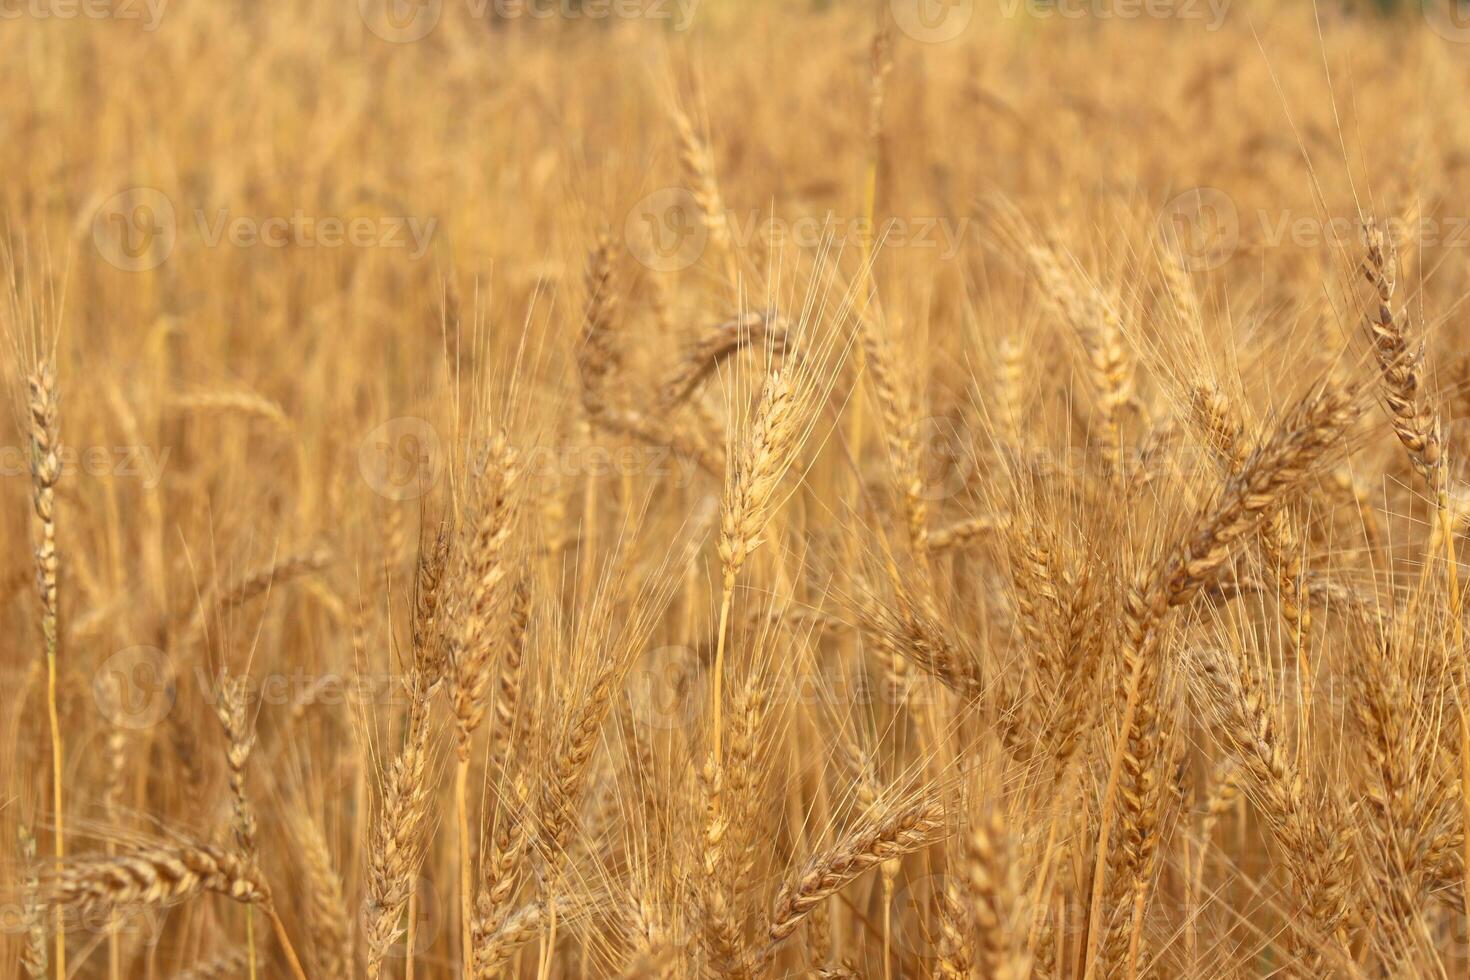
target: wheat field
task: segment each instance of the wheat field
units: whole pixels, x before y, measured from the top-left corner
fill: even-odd
[[[1451,977],[1470,970],[1470,694],[1460,542],[1469,529],[1470,298],[1470,21],[1458,4],[1264,0],[287,0],[20,0],[0,11],[3,383],[11,410],[0,416],[0,730],[0,970],[17,978],[982,978]]]

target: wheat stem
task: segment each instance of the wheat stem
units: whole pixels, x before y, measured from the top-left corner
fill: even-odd
[[[469,759],[466,754],[457,759],[454,787],[459,855],[460,927],[463,977],[470,978],[474,976],[474,949],[472,939],[472,897],[471,864],[467,794],[469,771]]]
[[[294,980],[307,980],[307,976],[298,955],[280,918],[273,905],[267,903],[264,907],[267,915],[271,922],[273,930],[287,958]]]

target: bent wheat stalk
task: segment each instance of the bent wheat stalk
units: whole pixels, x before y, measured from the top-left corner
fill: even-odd
[[[939,839],[944,828],[943,809],[935,799],[921,799],[893,809],[885,816],[870,819],[826,850],[813,856],[795,879],[783,886],[776,898],[767,933],[771,949],[790,937],[816,906],[867,871],[887,861],[913,852]]]
[[[1373,352],[1380,368],[1380,389],[1395,433],[1433,497],[1444,548],[1455,650],[1462,656],[1464,648],[1463,608],[1458,577],[1458,561],[1448,487],[1449,468],[1443,445],[1441,419],[1422,396],[1419,374],[1423,359],[1423,346],[1411,350],[1402,316],[1395,313],[1392,306],[1397,281],[1396,256],[1377,225],[1370,221],[1366,225],[1367,250],[1362,272],[1375,291],[1378,306],[1366,318]],[[1460,733],[1462,821],[1465,839],[1464,907],[1470,915],[1470,704],[1470,673],[1461,668],[1459,680],[1461,689],[1457,710]]]
[[[198,841],[180,839],[167,843],[137,847],[116,856],[81,859],[65,863],[51,882],[46,896],[57,908],[110,909],[131,906],[154,906],[175,904],[208,892],[262,909],[270,920],[294,977],[306,980],[304,969],[271,900],[271,893],[254,860]]]
[[[1120,736],[1114,752],[1102,801],[1090,915],[1090,929],[1084,977],[1090,978],[1096,969],[1109,843],[1120,776],[1127,769],[1133,789],[1123,795],[1134,834],[1128,845],[1126,866],[1134,881],[1135,911],[1146,909],[1150,864],[1157,845],[1158,826],[1155,816],[1157,786],[1152,775],[1158,735],[1153,729],[1151,700],[1159,671],[1157,642],[1161,625],[1168,610],[1185,604],[1213,582],[1237,543],[1261,524],[1286,494],[1306,480],[1359,414],[1351,390],[1329,389],[1306,398],[1228,483],[1217,505],[1195,524],[1195,528],[1131,596],[1125,608],[1125,700]],[[1134,914],[1133,931],[1142,929],[1142,914]]]

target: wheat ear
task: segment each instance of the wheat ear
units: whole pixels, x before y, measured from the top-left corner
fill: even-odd
[[[517,785],[511,788],[515,798],[504,802],[505,809],[495,823],[490,853],[481,861],[481,886],[477,894],[471,939],[475,952],[473,959],[478,976],[489,976],[493,974],[490,951],[494,946],[510,912],[510,905],[520,881],[521,865],[530,844],[529,826],[525,818],[525,787]]]
[[[220,682],[214,709],[227,738],[226,757],[234,817],[232,829],[240,855],[247,861],[255,862],[257,824],[247,791],[247,771],[248,760],[255,743],[255,734],[246,709],[246,686],[244,678],[226,675]],[[253,979],[256,975],[253,906],[246,906],[246,946],[248,974]]]
[[[966,891],[971,919],[977,928],[980,975],[998,980],[1021,980],[1028,974],[1028,956],[1017,948],[1017,937],[1023,934],[1022,893],[1018,868],[1011,846],[1011,836],[998,808],[978,817],[966,844]]]
[[[45,910],[41,900],[40,884],[38,874],[36,841],[26,826],[22,825],[18,830],[20,855],[23,877],[22,883],[21,922],[25,935],[20,962],[30,980],[41,980],[47,976],[48,962],[45,929]]]
[[[531,589],[527,576],[521,575],[510,599],[506,644],[498,678],[498,692],[490,722],[489,772],[505,774],[509,768],[510,753],[517,736],[518,725],[524,722],[527,709],[522,703],[526,655],[530,632],[531,606]]]
[[[331,852],[320,824],[303,806],[295,811],[291,821],[293,839],[299,847],[304,868],[302,877],[306,890],[306,924],[312,939],[311,959],[316,973],[322,977],[345,977],[351,974],[354,961],[351,940],[351,928],[341,879],[333,863]]]
[[[707,143],[696,131],[693,123],[687,114],[676,106],[671,113],[678,141],[679,158],[690,193],[699,212],[698,217],[722,262],[726,276],[733,289],[736,279],[736,269],[725,212],[715,175],[712,155]]]
[[[39,539],[35,549],[36,581],[42,608],[42,631],[47,667],[47,705],[52,754],[52,791],[55,859],[59,865],[65,858],[65,823],[63,785],[63,744],[57,704],[58,665],[61,641],[59,595],[60,565],[57,538],[55,490],[61,474],[58,387],[54,367],[49,360],[43,360],[28,379],[33,507],[39,523]],[[65,924],[58,909],[55,922],[55,958],[58,979],[66,977]]]
[[[910,542],[915,554],[923,560],[929,550],[928,503],[925,497],[919,448],[914,441],[915,413],[910,399],[896,378],[890,347],[874,325],[866,322],[863,335],[867,372],[877,399],[890,461],[896,476],[902,498]]]
[[[60,907],[90,908],[177,903],[209,891],[240,902],[260,903],[269,900],[269,890],[253,861],[202,842],[190,842],[136,848],[112,858],[99,857],[70,860],[52,880],[48,899]]]
[[[473,976],[472,911],[472,876],[467,793],[472,737],[484,718],[493,672],[492,655],[497,646],[497,626],[510,574],[510,543],[514,530],[521,469],[519,455],[502,429],[492,439],[480,488],[479,514],[467,555],[469,594],[462,611],[451,667],[451,696],[457,724],[455,794],[458,833],[461,943],[464,976]]]
[[[1443,448],[1440,418],[1421,395],[1419,373],[1423,359],[1423,344],[1416,350],[1409,346],[1403,315],[1396,315],[1392,307],[1397,282],[1396,257],[1381,231],[1370,220],[1365,227],[1367,249],[1362,273],[1375,290],[1378,307],[1366,317],[1373,351],[1381,369],[1380,387],[1395,433],[1407,451],[1414,469],[1421,475],[1435,500],[1440,534],[1443,540],[1456,651],[1464,651],[1464,632],[1457,557],[1448,486],[1448,461]],[[1470,672],[1459,669],[1461,692],[1457,705],[1461,759],[1460,788],[1464,829],[1464,906],[1470,915],[1470,704]]]
[[[367,975],[372,980],[381,975],[382,962],[399,933],[399,920],[413,893],[413,883],[423,860],[431,815],[432,788],[429,783],[430,747],[430,698],[442,679],[442,640],[440,618],[443,551],[438,548],[421,555],[419,562],[412,660],[404,682],[409,704],[405,732],[400,750],[388,766],[377,816],[371,831],[364,933],[368,948]],[[413,953],[411,945],[407,955],[411,964]]]
[[[1278,600],[1284,621],[1291,635],[1296,657],[1302,694],[1303,726],[1305,731],[1311,703],[1312,669],[1308,655],[1311,621],[1311,612],[1306,593],[1306,572],[1301,556],[1301,543],[1287,507],[1274,510],[1262,527],[1261,539],[1267,556],[1276,574],[1278,586]],[[1235,475],[1245,463],[1247,456],[1243,425],[1228,398],[1217,388],[1199,384],[1193,392],[1191,402],[1195,414],[1210,438],[1211,446],[1224,464],[1229,475]]]
[[[729,616],[736,580],[748,557],[758,546],[776,501],[777,486],[790,466],[804,430],[803,403],[786,373],[777,369],[766,376],[753,421],[728,470],[722,503],[720,538],[718,548],[722,564],[722,587],[716,651],[711,683],[712,757],[720,759],[724,661]]]
[[[783,318],[773,311],[745,313],[711,327],[690,346],[674,370],[660,386],[659,403],[666,410],[675,408],[693,399],[704,383],[741,350],[752,349],[769,351],[774,355],[785,353],[788,328]]]
[[[1307,795],[1305,779],[1278,736],[1273,715],[1257,682],[1240,659],[1220,650],[1206,647],[1195,654],[1193,675],[1200,698],[1213,719],[1215,735],[1239,762],[1260,798],[1262,813],[1285,854],[1302,911],[1324,939],[1334,938],[1348,914],[1349,869],[1354,856],[1346,826],[1325,797],[1313,799]],[[1319,976],[1325,951],[1304,949],[1312,968],[1306,975]]]
[[[795,879],[783,886],[776,898],[768,930],[768,938],[772,948],[789,937],[816,906],[867,871],[887,860],[901,857],[934,842],[942,834],[944,824],[942,807],[934,800],[921,799],[895,808],[886,815],[870,819],[826,850],[813,856]]]

